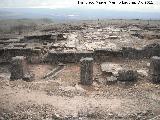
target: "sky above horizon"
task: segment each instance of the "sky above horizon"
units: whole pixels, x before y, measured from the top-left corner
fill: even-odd
[[[147,0],[123,0],[124,1],[127,2],[133,2],[140,3],[135,5],[131,4],[127,4],[125,5],[119,4],[122,0],[4,0],[0,0],[0,8],[48,8],[53,9],[64,8],[68,9],[72,8],[73,9],[100,9],[109,10],[126,11],[144,12],[160,12],[160,1],[158,0],[152,0],[153,4],[144,4],[145,1],[147,2]],[[92,2],[96,3],[94,5],[88,4],[88,2]],[[106,2],[106,4],[100,4],[97,2]],[[83,4],[78,4],[78,1],[83,2],[85,3]],[[113,4],[109,2],[116,2],[116,4]]]

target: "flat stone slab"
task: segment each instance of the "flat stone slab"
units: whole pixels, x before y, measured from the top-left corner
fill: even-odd
[[[90,62],[91,61],[92,63],[93,59],[94,58],[85,57],[87,58],[83,58],[79,61],[81,62],[85,61],[89,61]]]
[[[102,72],[108,73],[112,73],[114,75],[118,74],[118,71],[123,70],[122,66],[119,64],[108,62],[103,63],[101,64],[101,68]]]

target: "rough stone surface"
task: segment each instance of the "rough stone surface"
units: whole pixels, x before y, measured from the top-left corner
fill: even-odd
[[[110,84],[108,85],[113,84],[117,82],[117,78],[113,76],[109,77],[107,77],[107,79],[106,84]]]
[[[151,78],[152,82],[156,83],[160,83],[160,57],[155,56],[151,58],[150,71]]]
[[[92,57],[93,57],[93,52],[59,52],[53,51],[51,50],[48,54],[45,60],[44,59],[45,62],[54,63],[58,62],[69,63],[78,63],[79,62],[81,58]]]
[[[117,80],[120,81],[125,82],[129,81],[127,82],[132,82],[136,80],[138,76],[136,75],[138,75],[137,71],[129,70],[121,70],[123,71],[119,71],[118,74]]]
[[[10,79],[13,80],[22,79],[26,80],[25,79],[29,80],[30,78],[27,68],[27,65],[25,57],[21,56],[17,56],[12,58],[11,67],[10,69],[11,73]]]
[[[123,69],[120,64],[110,63],[112,62],[105,62],[101,64],[101,69],[103,73],[113,75],[115,75],[119,73],[117,72]]]
[[[93,82],[93,58],[83,58],[80,60],[81,66],[81,70],[80,77],[81,75],[80,81],[81,79],[81,84],[86,85],[91,85]]]

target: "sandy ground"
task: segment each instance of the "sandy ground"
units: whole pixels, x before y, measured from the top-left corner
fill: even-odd
[[[37,120],[49,120],[62,119],[66,120],[70,119],[75,120],[98,120],[102,119],[113,120],[148,120],[154,118],[157,120],[156,116],[160,115],[160,85],[153,84],[148,81],[147,77],[140,76],[137,82],[131,85],[125,85],[121,83],[116,84],[112,85],[106,85],[99,81],[105,77],[96,77],[101,75],[99,64],[94,64],[94,78],[98,78],[94,82],[92,86],[83,86],[79,84],[80,79],[79,76],[79,65],[71,64],[66,64],[62,72],[57,75],[56,78],[44,79],[46,80],[41,79],[44,75],[55,67],[55,65],[30,65],[29,68],[31,72],[35,75],[35,79],[31,82],[26,82],[21,80],[13,81],[9,81],[10,74],[8,70],[9,66],[4,64],[0,66],[0,120]],[[139,60],[139,61],[121,61],[122,65],[125,62],[125,66],[139,69],[146,68],[147,70],[147,65],[148,61],[143,61]]]

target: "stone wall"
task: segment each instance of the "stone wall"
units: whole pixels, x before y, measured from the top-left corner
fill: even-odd
[[[148,59],[152,57],[153,56],[160,56],[160,45],[155,43],[146,46],[141,49],[137,49],[129,47],[125,47],[120,50],[102,49],[97,49],[93,52],[59,52],[50,50],[43,60],[43,62],[56,63],[60,62],[71,63],[79,62],[81,58],[90,57],[94,58],[94,59],[96,62],[101,61],[112,60],[112,58],[119,59],[141,59],[146,58]],[[4,49],[0,49],[0,58],[4,58],[5,61],[11,60],[12,57],[17,56],[24,56],[28,58],[26,59],[30,61],[30,62],[34,61],[38,63],[41,61],[42,61],[42,55],[41,57],[42,51],[41,49],[22,48],[2,48]],[[37,61],[38,60],[40,61]]]
[[[57,38],[56,39],[57,36],[56,35],[48,34],[46,35],[38,35],[28,36],[24,36],[23,40],[22,38],[21,41],[22,42],[30,42],[28,43],[33,42],[37,42],[35,43],[39,42],[37,43],[50,42],[55,42]]]
[[[149,58],[153,57],[154,56],[160,56],[160,44],[156,43],[152,44],[150,44],[144,47],[143,52],[144,57]]]
[[[4,60],[0,62],[10,62],[12,58],[12,57],[19,56],[23,56],[27,58],[28,61],[32,56],[40,56],[41,52],[41,50],[39,49],[23,48],[4,48],[0,49],[0,58]]]
[[[108,60],[112,58],[121,58],[122,56],[122,52],[120,50],[116,50],[115,52],[115,50],[107,49],[96,49],[94,52],[94,57],[95,61],[104,61]]]
[[[44,61],[44,62],[57,63],[57,62],[72,63],[79,62],[81,58],[89,57],[93,57],[93,52],[54,52],[50,51],[48,54],[48,55]]]
[[[124,47],[120,50],[100,49],[95,50],[94,54],[95,58],[95,60],[99,60],[103,61],[108,58],[117,58],[132,59],[136,59],[151,58],[153,56],[160,56],[160,44],[154,43],[155,44],[150,44],[140,49],[137,49],[129,47]]]
[[[122,49],[123,57],[122,55],[123,58],[136,59],[151,58],[153,56],[160,56],[160,45],[156,43],[152,44],[150,44],[146,46],[141,49],[129,48],[124,48]]]

